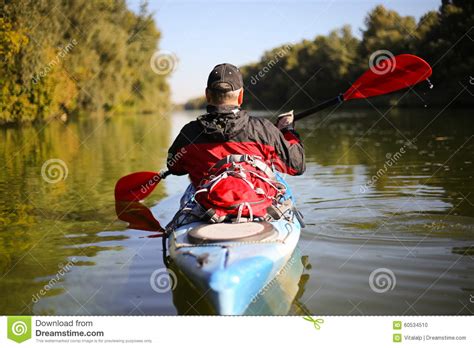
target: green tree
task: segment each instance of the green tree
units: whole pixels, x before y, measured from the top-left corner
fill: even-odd
[[[360,74],[368,68],[370,56],[379,50],[387,50],[394,55],[405,53],[416,54],[425,59],[434,67],[432,80],[436,87],[420,101],[419,95],[409,94],[400,100],[396,94],[389,95],[375,99],[372,103],[393,105],[397,103],[420,106],[420,103],[432,105],[444,105],[457,97],[461,88],[460,83],[471,88],[469,81],[474,63],[474,57],[471,53],[472,49],[474,14],[474,2],[463,0],[443,0],[439,10],[426,13],[418,22],[411,16],[403,16],[382,6],[377,6],[367,14],[361,40],[354,37],[349,26],[316,37],[314,40],[306,40],[290,46],[284,45],[265,52],[259,61],[242,67],[247,92],[244,99],[245,107],[264,110],[280,111],[290,109],[302,109],[345,90]],[[472,94],[464,93],[455,101],[472,105]],[[188,103],[187,107],[201,104],[193,102]]]
[[[95,1],[81,0],[69,1],[23,0],[6,0],[0,7],[0,66],[2,73],[0,77],[0,106],[1,110],[0,123],[19,123],[44,120],[65,113],[72,114],[84,111],[101,113],[106,112],[119,112],[131,107],[144,111],[167,108],[169,101],[169,90],[165,76],[154,74],[148,62],[156,50],[160,34],[153,19],[147,10],[146,3],[142,4],[140,11],[137,15],[127,8],[125,0],[99,0]]]
[[[419,54],[424,56],[435,67],[435,72],[433,76],[433,80],[437,86],[444,90],[451,90],[454,85],[456,92],[459,88],[459,82],[469,85],[469,76],[472,76],[472,68],[474,65],[474,57],[472,54],[472,41],[474,37],[474,2],[463,0],[443,0],[438,12],[427,14],[418,29],[420,41],[417,47]]]
[[[384,6],[379,5],[367,15],[365,22],[366,28],[363,32],[363,37],[359,47],[359,55],[363,63],[366,63],[370,55],[375,51],[384,49],[388,50],[394,54],[407,53],[410,47],[411,41],[415,38],[416,30],[416,20],[410,16],[401,16],[395,11],[387,10]]]
[[[265,53],[260,62],[242,68],[248,92],[246,96],[247,106],[258,108],[276,109],[283,108],[302,108],[313,104],[318,100],[338,93],[345,89],[351,76],[351,67],[357,57],[356,52],[359,42],[353,35],[349,26],[333,31],[327,36],[318,36],[312,41],[306,40],[293,46],[285,45]]]

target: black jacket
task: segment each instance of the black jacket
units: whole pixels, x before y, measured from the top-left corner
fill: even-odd
[[[289,129],[282,132],[267,119],[249,116],[247,112],[235,106],[207,106],[208,113],[185,125],[171,146],[168,153],[168,168],[174,175],[182,175],[189,174],[192,182],[197,186],[210,167],[229,154],[247,154],[260,156],[268,164],[274,166],[277,171],[294,175],[301,175],[305,170],[305,158],[303,146],[297,133],[293,130]]]

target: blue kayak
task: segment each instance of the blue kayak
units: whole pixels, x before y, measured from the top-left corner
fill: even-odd
[[[202,295],[210,303],[214,313],[222,315],[239,315],[244,314],[251,303],[264,293],[270,282],[281,273],[291,258],[300,237],[301,226],[295,209],[288,209],[280,219],[272,221],[209,224],[202,222],[193,222],[179,227],[172,231],[169,237],[169,249],[170,257],[180,275],[187,279]],[[290,189],[287,193],[292,200]]]

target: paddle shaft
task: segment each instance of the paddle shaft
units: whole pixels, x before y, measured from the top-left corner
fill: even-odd
[[[335,105],[342,103],[344,101],[342,93],[336,97],[323,102],[311,108],[295,114],[294,119],[296,121],[304,118],[329,107]]]
[[[330,99],[319,104],[311,108],[298,113],[294,115],[294,120],[296,121],[302,119],[311,115],[315,113],[323,110],[327,108],[341,103],[344,101],[343,94],[339,94],[337,97]],[[161,179],[165,179],[168,175],[171,175],[171,173],[168,169],[164,171],[160,172],[160,177]]]
[[[168,176],[172,174],[169,170],[164,170],[160,172],[160,177],[161,179],[165,179]]]

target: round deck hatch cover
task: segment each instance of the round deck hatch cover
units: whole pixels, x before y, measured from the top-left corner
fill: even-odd
[[[258,241],[269,237],[277,233],[273,226],[273,225],[267,222],[250,222],[246,223],[226,223],[204,224],[191,230],[188,234],[189,239],[194,243],[198,243],[209,242],[213,243],[218,242],[247,241]]]

